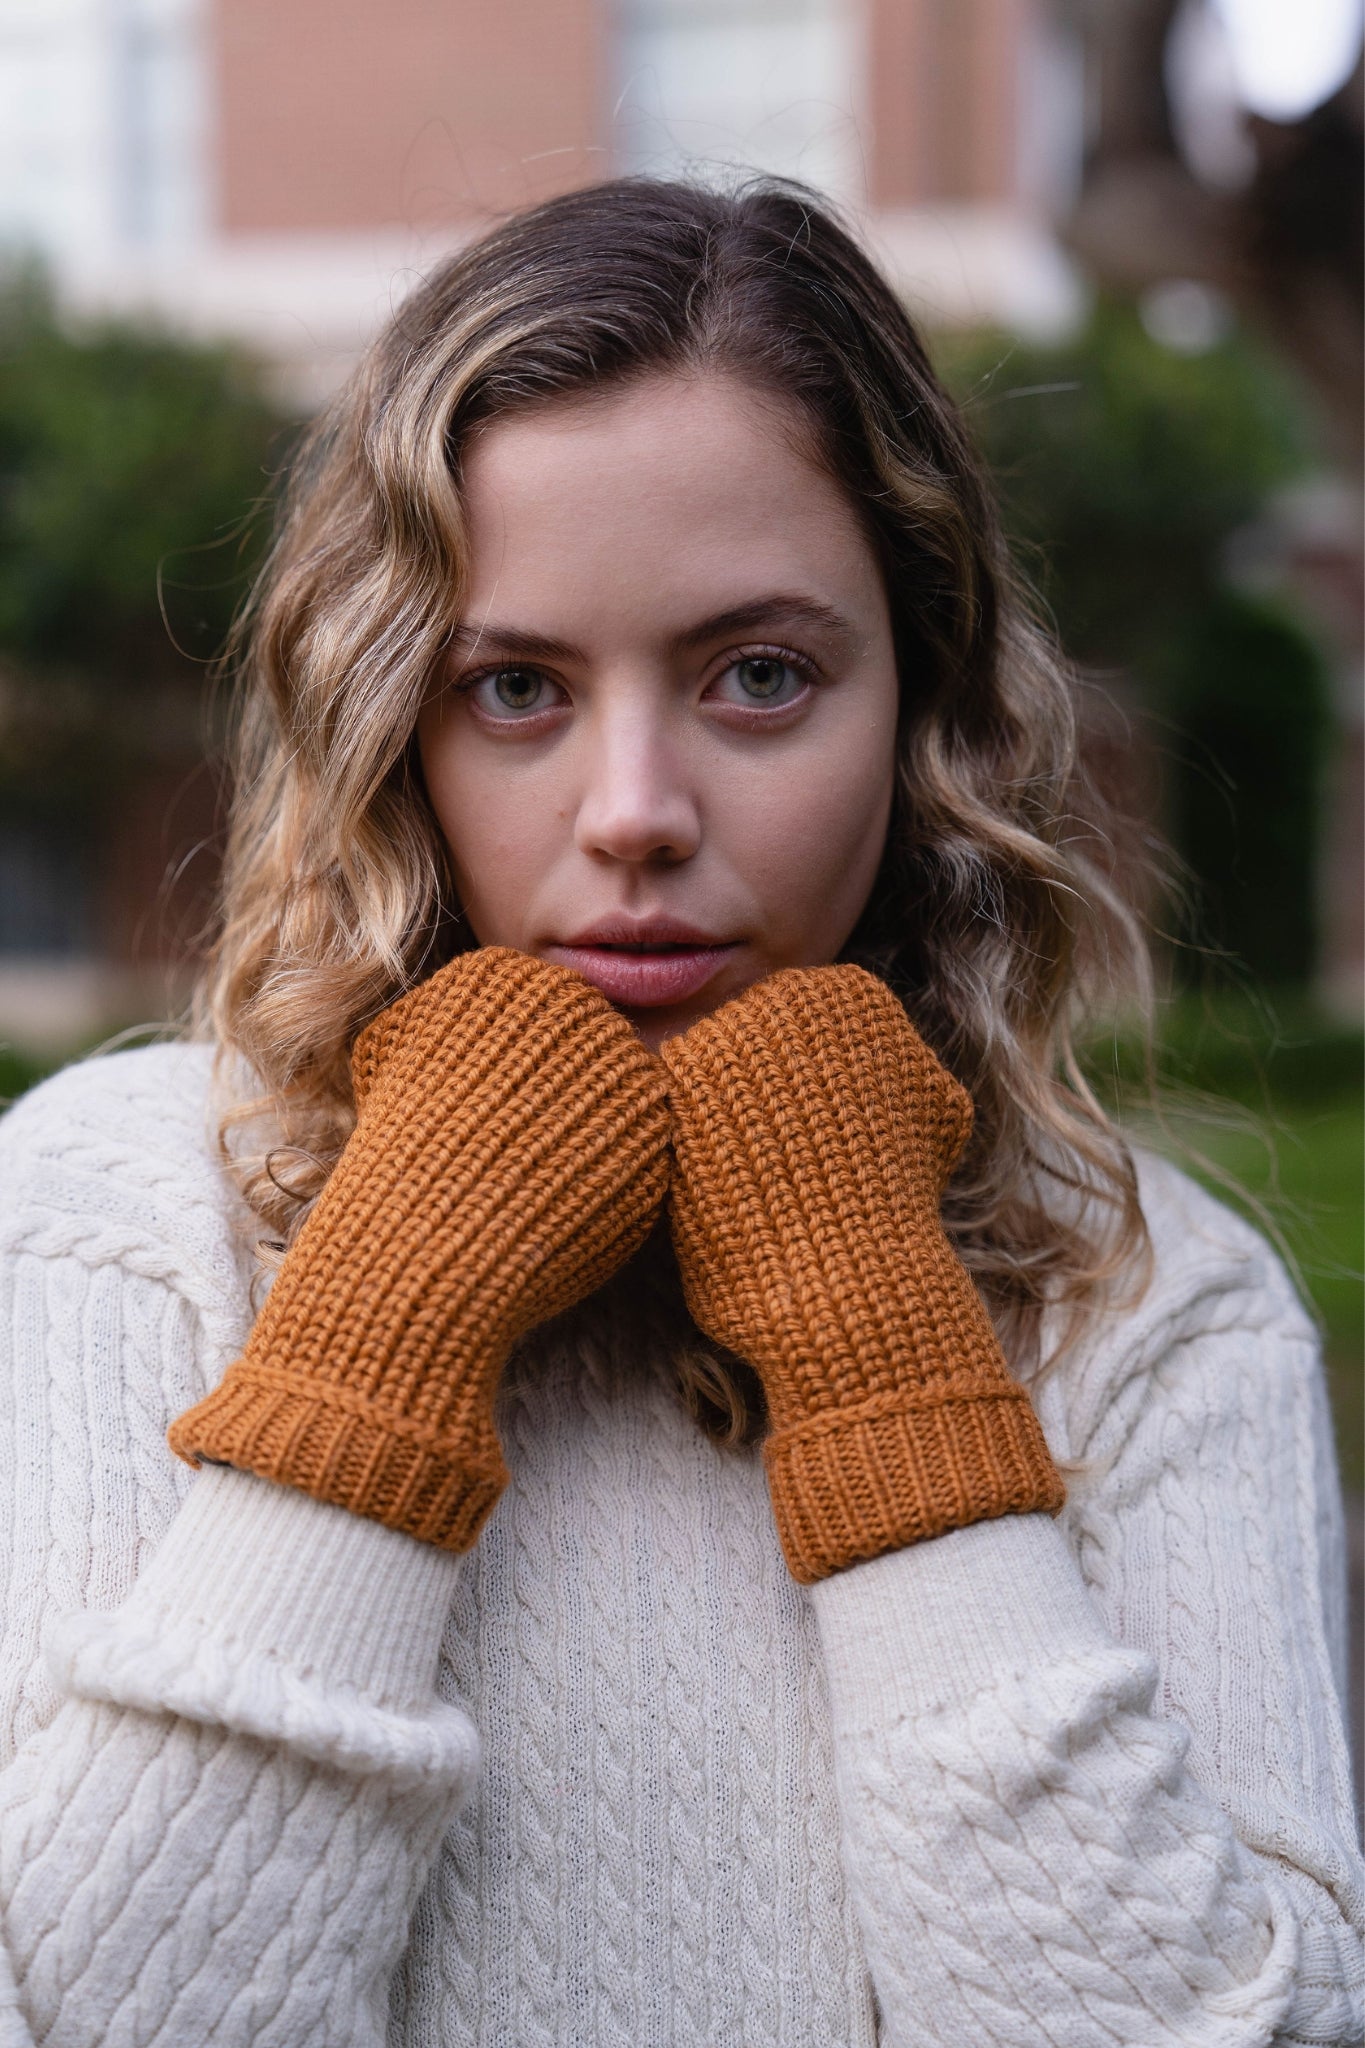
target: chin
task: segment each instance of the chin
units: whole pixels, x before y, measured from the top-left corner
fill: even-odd
[[[718,990],[713,994],[708,990],[685,1003],[666,1006],[636,1006],[616,1005],[648,1049],[657,1052],[666,1040],[679,1036],[701,1018],[712,1013],[741,992],[747,983]]]
[[[700,1016],[708,1013],[715,1004],[696,1004],[685,1009],[629,1008],[619,1006],[638,1036],[650,1051],[657,1052],[666,1040],[680,1035]]]

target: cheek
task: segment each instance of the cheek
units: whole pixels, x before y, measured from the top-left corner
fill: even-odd
[[[517,778],[489,772],[488,764],[474,764],[455,745],[423,745],[422,755],[429,796],[452,861],[459,897],[476,935],[482,944],[517,944],[534,884],[548,857],[547,841],[553,830],[554,808]]]
[[[895,709],[889,716],[803,752],[770,776],[757,777],[731,794],[729,829],[732,859],[743,864],[763,901],[769,933],[795,965],[834,955],[853,928],[870,892],[881,858],[890,813],[895,771]]]

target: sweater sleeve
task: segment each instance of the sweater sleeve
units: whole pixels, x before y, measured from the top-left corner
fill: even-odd
[[[63,1701],[50,1725],[26,1744],[0,1779],[0,1895],[19,2008],[44,2048],[91,2048],[104,2043],[379,2044],[385,2039],[389,1977],[400,1956],[417,1893],[474,1762],[474,1734],[463,1716],[435,1699],[434,1671],[457,1560],[266,1482],[221,1467],[201,1477],[148,1570],[118,1611],[67,1618],[52,1631],[51,1663]]]
[[[1180,2043],[1182,2048],[1346,2048],[1362,2034],[1362,1879],[1338,1680],[1340,1508],[1332,1442],[1315,1340],[1287,1282],[1266,1254],[1256,1275],[1167,1320],[1164,1335],[1113,1372],[1064,1525],[1036,1515],[982,1523],[854,1567],[812,1589],[830,1684],[847,1861],[890,2048],[976,2042],[1021,2048]]]
[[[461,1560],[226,1466],[192,1476],[168,1452],[165,1425],[222,1368],[228,1320],[208,1339],[216,1297],[205,1263],[166,1232],[166,1189],[152,1202],[86,1186],[69,1162],[11,1144],[6,1163],[22,1169],[4,1192],[26,1200],[20,1227],[0,1235],[0,2048],[174,2048],[188,2042],[258,2048],[376,2048],[386,2036],[389,1979],[406,1941],[408,1919],[444,1829],[474,1777],[477,1738],[466,1716],[437,1697],[437,1655]]]

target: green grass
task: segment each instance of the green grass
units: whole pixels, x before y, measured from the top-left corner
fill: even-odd
[[[1223,1200],[1230,1200],[1262,1228],[1267,1214],[1279,1231],[1301,1283],[1321,1318],[1343,1481],[1356,1492],[1365,1491],[1365,1297],[1361,1282],[1365,1145],[1362,1140],[1362,1099],[1359,1090],[1311,1104],[1277,1104],[1260,1131],[1212,1124],[1202,1115],[1177,1113],[1167,1120],[1176,1142],[1172,1155]],[[1199,1154],[1214,1171],[1201,1167]]]
[[[1131,1111],[1125,1119],[1133,1130],[1263,1227],[1271,1223],[1321,1321],[1343,1480],[1356,1491],[1365,1491],[1365,1081],[1365,1044],[1360,1031],[1321,1016],[1304,997],[1223,996],[1182,998],[1164,1015],[1157,1058],[1164,1114],[1157,1125],[1141,1105],[1140,1059],[1131,1041],[1108,1047],[1091,1061],[1109,1101]]]
[[[0,1041],[0,1111],[52,1070],[52,1063],[19,1052],[11,1046]]]

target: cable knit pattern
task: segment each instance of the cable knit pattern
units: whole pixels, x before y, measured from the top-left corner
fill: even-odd
[[[1082,1601],[1075,1563],[1060,1535],[1035,1518],[1018,1518],[991,1539],[999,1575],[993,1586],[973,1573],[967,1531],[911,1575],[899,1556],[837,1603],[817,1595],[834,1690],[841,1786],[849,1827],[865,1844],[860,1907],[877,1978],[897,1985],[890,2043],[1191,2042],[1350,2043],[1359,2032],[1359,1870],[1349,1839],[1281,1841],[1257,1859],[1188,1769],[1191,1735],[1176,1721],[1154,1717],[1155,1660],[1110,1641]],[[1009,1665],[1006,1648],[1016,1635],[1010,1569],[1033,1588],[1037,1638],[1051,1653],[1029,1670]],[[924,1655],[948,1626],[961,1630],[962,1651],[948,1686]],[[904,1806],[907,1773],[918,1790],[913,1817]]]
[[[827,1709],[811,1717],[806,1690],[823,1682],[811,1615],[783,1565],[757,1460],[721,1460],[685,1421],[668,1390],[649,1379],[608,1399],[567,1362],[504,1404],[499,1421],[514,1476],[462,1578],[447,1636],[448,1688],[478,1715],[486,1763],[476,1795],[449,1833],[419,1910],[394,2003],[408,2027],[423,1995],[438,1997],[442,2048],[543,2041],[706,2048],[717,2042],[871,2045],[874,2038],[861,1951],[840,1864]],[[577,1494],[589,1468],[598,1494],[595,1507]]]
[[[553,1359],[504,1398],[499,1425],[511,1480],[474,1549],[462,1559],[240,1470],[189,1471],[166,1450],[166,1423],[215,1384],[246,1336],[248,1269],[205,1119],[207,1052],[166,1046],[91,1062],[34,1091],[0,1126],[0,1925],[0,2048],[587,2048],[923,2048],[1002,2043],[1063,2048],[1341,2048],[1361,2037],[1361,1877],[1341,1716],[1341,1531],[1325,1402],[1311,1334],[1283,1274],[1260,1240],[1166,1167],[1143,1167],[1158,1273],[1144,1302],[1112,1317],[1033,1396],[1051,1451],[1087,1463],[1062,1513],[988,1520],[798,1587],[783,1563],[760,1459],[717,1452],[648,1372],[614,1388]]]

